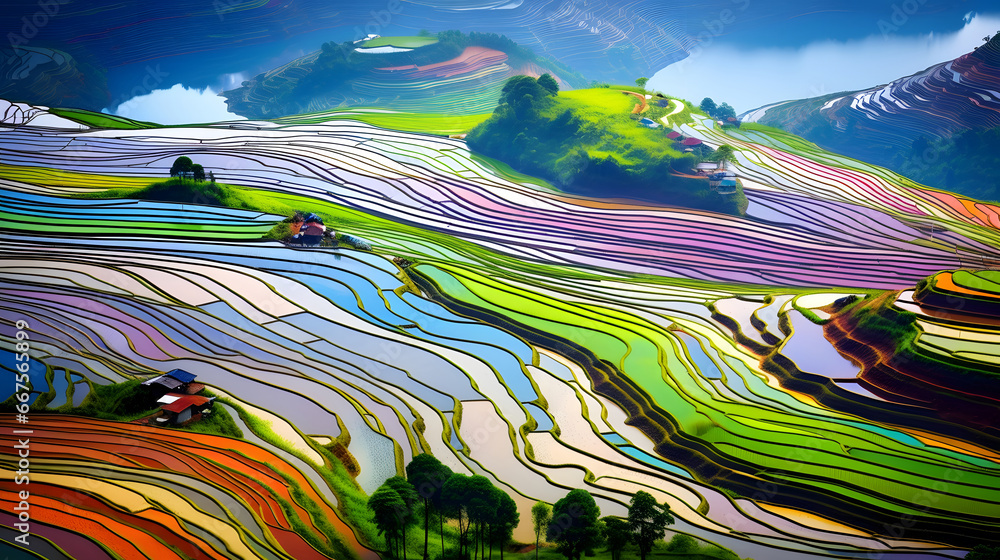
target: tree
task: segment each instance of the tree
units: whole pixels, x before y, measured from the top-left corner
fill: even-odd
[[[1000,547],[991,547],[987,545],[976,545],[965,558],[965,560],[1000,560]]]
[[[602,538],[599,522],[600,510],[590,493],[582,489],[574,489],[561,499],[553,506],[552,517],[547,529],[547,539],[558,544],[558,550],[569,560],[579,560],[582,553],[589,549],[593,549],[601,544]]]
[[[191,168],[193,175],[194,180],[199,181],[204,181],[206,177],[204,169],[202,165],[198,164],[193,164]]]
[[[556,95],[559,91],[559,87],[558,83],[551,74],[545,73],[538,78],[537,81],[538,84],[552,95]]]
[[[414,488],[418,497],[424,501],[424,519],[425,538],[423,559],[428,560],[429,517],[432,509],[439,514],[441,527],[441,544],[442,556],[444,552],[443,520],[442,509],[442,489],[445,483],[453,473],[450,469],[430,454],[424,453],[414,457],[406,467],[407,478]]]
[[[607,547],[611,553],[612,560],[620,560],[622,551],[631,540],[631,533],[628,524],[623,520],[618,517],[604,517],[604,535]]]
[[[699,552],[700,547],[697,541],[690,536],[682,533],[676,533],[669,542],[666,549],[669,552],[676,554],[695,554]]]
[[[459,550],[458,554],[460,558],[464,556],[466,537],[469,530],[470,521],[468,513],[467,502],[469,494],[469,476],[459,473],[453,473],[447,480],[442,488],[442,500],[443,510],[448,517],[457,519],[459,527]]]
[[[716,103],[711,98],[707,97],[701,101],[699,108],[706,113],[713,117],[717,109]]]
[[[489,525],[499,506],[497,491],[489,479],[480,475],[474,475],[468,479],[467,492],[465,500],[465,506],[470,524],[475,522],[475,531],[476,545],[473,558],[477,557],[481,553],[485,559],[485,546],[490,540],[488,533],[491,528]]]
[[[373,513],[375,523],[380,535],[385,535],[387,548],[390,555],[399,557],[393,548],[393,543],[398,544],[400,534],[405,524],[405,518],[406,504],[396,491],[390,486],[383,483],[369,498],[367,505]]]
[[[652,549],[654,543],[664,538],[667,526],[675,521],[667,505],[659,505],[651,494],[640,490],[632,498],[628,512],[628,526],[640,551],[640,559],[645,560],[647,555]]]
[[[500,560],[503,560],[503,555],[504,549],[511,540],[513,531],[519,523],[520,519],[520,515],[517,510],[516,502],[505,492],[499,489],[496,489],[499,504],[495,512],[496,538],[500,548]]]
[[[537,120],[540,109],[550,103],[551,92],[530,76],[519,75],[508,79],[501,91],[499,104],[508,104],[514,111],[515,115],[520,122],[527,122]]]
[[[724,169],[729,163],[736,164],[735,150],[729,144],[723,144],[708,158],[712,161],[719,162]]]
[[[188,172],[192,171],[193,163],[191,159],[185,156],[181,156],[175,160],[170,170],[170,176],[178,176],[182,172]]]
[[[533,506],[531,510],[532,520],[534,530],[536,537],[535,559],[538,560],[538,548],[541,534],[543,533],[551,520],[551,507],[546,503],[542,501],[538,501]]]
[[[636,78],[635,82],[639,88],[641,88],[645,89],[645,86],[649,79],[648,77],[641,77],[637,79]]]
[[[411,483],[406,479],[398,475],[389,478],[382,484],[395,490],[404,503],[405,510],[400,513],[402,520],[402,525],[400,528],[402,535],[401,541],[403,552],[403,558],[406,559],[406,548],[405,544],[406,530],[406,526],[412,524],[415,520],[415,506],[419,498]]]
[[[727,103],[723,102],[718,108],[714,116],[719,120],[726,122],[729,118],[735,118],[736,116],[735,110]]]

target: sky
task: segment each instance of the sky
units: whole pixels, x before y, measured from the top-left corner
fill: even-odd
[[[692,50],[689,57],[654,74],[646,87],[698,103],[705,97],[711,97],[718,103],[727,102],[739,113],[784,100],[805,98],[881,85],[923,70],[930,66],[956,58],[983,43],[983,38],[1000,30],[1000,11],[992,14],[969,12],[940,19],[939,26],[943,31],[923,31],[909,35],[907,22],[898,14],[894,21],[891,10],[869,27],[871,33],[864,37],[847,39],[816,39],[797,46],[771,46],[766,40],[741,38],[739,32],[724,36],[706,36],[699,46]]]
[[[705,0],[694,5],[674,0],[640,0],[635,6],[657,7],[684,6],[687,11],[662,13],[662,34],[696,38],[695,47],[687,40],[677,42],[690,49],[688,58],[652,73],[647,87],[697,103],[706,96],[733,106],[739,114],[770,103],[878,86],[964,54],[1000,29],[1000,9],[995,0],[795,0]],[[323,30],[295,34],[297,18],[284,22],[287,37],[277,32],[269,42],[213,51],[179,50],[160,57],[110,68],[109,80],[114,90],[124,92],[107,110],[123,116],[167,124],[235,119],[216,92],[237,87],[242,81],[319,47],[321,40],[349,28],[358,16],[329,19]],[[456,11],[451,21],[484,22],[482,14]],[[208,23],[221,25],[241,12],[224,12]],[[667,26],[673,16],[686,14],[675,27]],[[453,0],[462,3],[487,3],[494,0]],[[643,37],[628,37],[640,45]],[[626,0],[603,0],[600,5]],[[532,4],[545,4],[544,0],[533,0]],[[554,38],[549,46],[561,46]]]
[[[224,98],[210,88],[200,89],[186,87],[178,83],[167,89],[155,89],[148,93],[131,98],[118,106],[114,114],[136,120],[153,122],[166,125],[174,124],[205,123],[233,120],[241,120],[245,118],[228,112]]]

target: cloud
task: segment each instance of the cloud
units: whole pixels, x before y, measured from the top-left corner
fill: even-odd
[[[894,35],[874,35],[858,41],[818,41],[797,49],[770,49],[736,48],[708,41],[704,49],[692,51],[692,55],[659,71],[651,78],[647,87],[697,103],[705,97],[712,97],[717,103],[728,102],[738,113],[780,101],[812,97],[843,91],[866,89],[921,71],[935,64],[951,60],[983,44],[982,38],[1000,29],[1000,16],[973,14],[963,28],[955,32],[910,36],[897,35],[905,29],[905,22]]]
[[[240,120],[245,118],[229,112],[223,97],[219,96],[209,88],[202,90],[186,87],[181,84],[176,84],[168,89],[157,89],[148,94],[133,97],[118,106],[114,114],[132,119],[167,124],[206,123],[233,120]]]
[[[238,72],[236,73],[231,73],[225,74],[220,77],[220,82],[222,85],[222,91],[225,91],[241,87],[243,81],[249,80],[245,72]]]

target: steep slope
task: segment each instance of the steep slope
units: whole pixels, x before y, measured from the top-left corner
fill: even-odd
[[[106,71],[95,64],[75,57],[65,51],[48,48],[22,45],[14,46],[13,41],[10,48],[0,48],[0,98],[8,100],[21,101],[39,105],[71,107],[98,111],[109,103],[109,98]]]
[[[899,171],[914,159],[924,167],[937,162],[950,143],[934,144],[935,140],[947,140],[964,131],[989,129],[1000,126],[1000,33],[985,44],[954,60],[941,63],[915,74],[884,85],[864,90],[780,103],[751,111],[741,116],[741,122],[753,122],[778,127],[804,137],[827,149]],[[920,171],[921,165],[910,165],[909,174]],[[947,184],[934,184],[935,187],[948,188]]]

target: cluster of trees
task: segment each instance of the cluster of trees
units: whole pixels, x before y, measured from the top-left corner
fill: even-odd
[[[1000,560],[1000,546],[976,545],[965,558],[965,560]]]
[[[735,111],[728,103],[724,102],[720,105],[716,105],[715,101],[708,97],[706,97],[701,102],[699,106],[700,109],[717,120],[728,122],[728,119],[737,117]]]
[[[423,558],[428,558],[431,519],[437,519],[442,557],[446,557],[444,520],[453,520],[457,526],[457,558],[492,558],[493,547],[498,547],[500,560],[520,520],[516,504],[507,493],[497,488],[484,476],[455,473],[431,455],[419,454],[406,467],[406,477],[395,476],[388,479],[369,497],[368,504],[379,532],[386,540],[387,551],[392,557],[407,559],[406,541],[407,528],[423,524],[424,535]],[[641,491],[633,496],[626,519],[600,516],[600,510],[591,494],[583,489],[574,489],[552,506],[540,501],[532,507],[531,513],[537,548],[543,535],[569,560],[580,560],[581,556],[606,544],[615,560],[620,560],[622,551],[628,544],[635,544],[642,560],[646,558],[656,542],[664,538],[666,529],[674,520],[667,505],[657,503],[652,495]]]
[[[898,154],[890,167],[904,175],[926,185],[958,193],[982,200],[1000,201],[1000,184],[996,179],[996,171],[1000,166],[1000,127],[982,130],[967,130],[954,135],[950,138],[931,141],[922,136],[914,141],[909,151]]]
[[[471,476],[455,473],[428,453],[414,456],[406,468],[407,477],[396,476],[389,478],[370,497],[368,502],[380,535],[384,535],[390,556],[406,559],[405,537],[407,528],[423,520],[424,534],[424,559],[428,558],[430,519],[436,516],[439,522],[442,556],[445,549],[444,534],[444,519],[456,520],[458,527],[458,558],[484,558],[491,557],[494,545],[500,547],[500,559],[520,519],[516,504],[507,493],[495,487],[488,478],[477,475]]]
[[[202,165],[194,163],[189,157],[183,156],[177,158],[170,169],[170,176],[183,178],[190,174],[195,181],[206,181],[206,176],[205,171]],[[214,183],[215,181],[213,172],[209,172],[208,178]]]
[[[591,494],[583,489],[574,489],[561,499],[549,510],[548,505],[540,501],[532,509],[532,519],[536,537],[536,560],[539,535],[544,531],[548,541],[555,543],[558,551],[569,560],[579,560],[581,556],[601,546],[607,546],[614,560],[620,560],[622,552],[628,545],[633,544],[637,547],[641,560],[645,560],[656,542],[664,539],[667,526],[673,523],[674,519],[667,505],[657,503],[652,495],[643,491],[637,492],[631,500],[626,519],[608,516],[601,518],[600,510]]]

